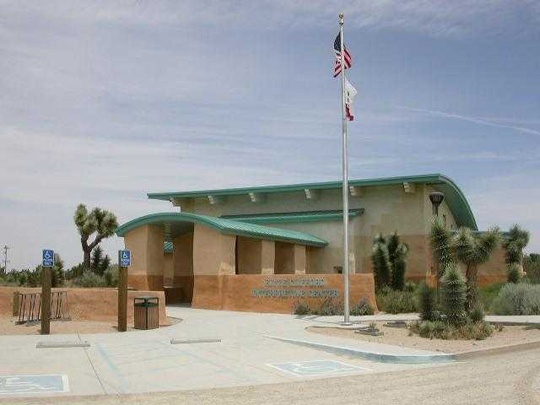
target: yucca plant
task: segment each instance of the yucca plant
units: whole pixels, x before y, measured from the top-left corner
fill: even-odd
[[[374,269],[375,286],[377,290],[381,289],[385,286],[389,285],[391,273],[391,267],[388,248],[386,244],[385,238],[380,234],[375,237],[372,249],[372,254],[371,256]]]
[[[438,264],[438,271],[436,275],[437,279],[440,279],[443,275],[445,269],[455,262],[452,252],[452,233],[445,228],[441,220],[437,218],[434,218],[431,228],[430,237],[430,243],[433,254],[434,261]]]
[[[472,231],[468,228],[462,227],[458,231],[453,240],[453,246],[458,260],[466,265],[466,274],[467,296],[466,307],[468,311],[476,307],[478,302],[479,296],[477,281],[478,273],[478,266],[487,262],[498,245],[500,241],[501,237],[499,229],[495,227],[480,235],[474,235]]]
[[[511,227],[503,244],[505,251],[505,260],[508,266],[507,269],[508,273],[516,269],[511,268],[512,264],[516,264],[518,267],[518,278],[523,272],[523,250],[529,242],[530,236],[529,232],[521,228],[519,225],[516,224]]]
[[[465,307],[467,295],[466,296],[467,289],[465,280],[462,273],[455,264],[449,266],[445,269],[445,273],[441,280],[440,299],[443,313],[447,316],[448,322],[454,325],[458,325],[464,322],[466,319]]]

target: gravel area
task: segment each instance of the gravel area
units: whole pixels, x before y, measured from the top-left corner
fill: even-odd
[[[483,340],[449,340],[431,339],[423,338],[417,335],[410,335],[409,330],[405,328],[397,328],[384,326],[384,322],[377,322],[377,326],[385,335],[376,337],[355,333],[351,330],[346,330],[337,328],[323,327],[308,327],[307,330],[314,333],[347,338],[400,346],[433,351],[438,351],[446,353],[463,353],[473,351],[505,347],[519,344],[537,342],[540,344],[540,329],[527,329],[526,326],[504,326],[502,331],[495,330],[490,338]]]

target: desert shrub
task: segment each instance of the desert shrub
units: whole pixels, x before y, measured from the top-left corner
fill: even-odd
[[[419,287],[419,285],[412,281],[406,281],[404,285],[403,291],[408,292],[416,292]]]
[[[401,313],[409,313],[417,311],[415,296],[415,294],[411,292],[400,291],[396,291],[389,289],[384,289],[376,295],[377,305],[380,310],[385,312],[394,314]]]
[[[480,299],[482,305],[486,310],[490,308],[493,301],[497,296],[500,290],[506,283],[494,283],[496,284],[491,284],[483,287],[479,289]]]
[[[355,316],[373,315],[374,311],[372,307],[366,298],[362,298],[357,304],[353,305],[351,309],[350,310],[350,315]]]
[[[470,320],[474,323],[483,321],[485,317],[485,313],[483,309],[480,305],[478,305],[470,311],[469,316]]]
[[[105,282],[108,287],[117,287],[118,285],[118,265],[112,265],[107,268],[103,275]]]
[[[75,284],[81,287],[87,288],[100,287],[106,287],[106,282],[104,278],[90,271],[84,271],[81,277],[75,280]]]
[[[510,263],[507,268],[507,282],[516,284],[520,282],[521,276],[521,270],[519,264],[520,263]]]
[[[497,296],[493,301],[491,307],[491,312],[498,315],[540,315],[540,285],[527,284],[523,283],[517,284],[510,283],[503,286]]]
[[[440,297],[442,311],[446,316],[449,323],[455,325],[463,324],[466,316],[465,312],[466,292],[467,291],[465,279],[463,275],[455,265],[449,265],[445,270],[444,275],[441,280]]]
[[[312,313],[315,315],[324,316],[343,315],[343,304],[339,301],[332,298],[326,298],[323,302],[319,308]]]
[[[311,309],[309,305],[304,301],[299,302],[295,303],[294,308],[294,314],[297,315],[307,315],[311,314]]]
[[[531,283],[536,284],[540,284],[540,254],[531,253],[531,254],[525,257],[523,262],[524,270],[527,276]]]
[[[409,326],[410,332],[418,334],[422,337],[432,339],[455,340],[482,340],[488,337],[493,333],[494,327],[488,323],[483,321],[475,322],[467,322],[461,325],[454,325],[448,322],[442,321],[418,321],[413,323]]]
[[[435,312],[436,308],[435,301],[435,293],[433,289],[432,289],[423,282],[418,288],[417,297],[417,307],[420,314],[420,318],[423,320],[435,320]]]

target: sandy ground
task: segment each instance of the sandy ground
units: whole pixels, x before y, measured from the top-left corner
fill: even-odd
[[[71,334],[78,333],[82,334],[99,333],[114,333],[118,332],[116,322],[84,321],[60,320],[53,320],[51,323],[51,334]],[[17,325],[14,318],[0,318],[0,335],[40,335],[40,322],[34,322]],[[180,322],[175,318],[168,318],[171,325]],[[136,330],[132,326],[128,324],[128,330]]]
[[[322,334],[362,340],[379,343],[388,344],[419,349],[449,353],[461,353],[480,350],[490,349],[525,343],[540,342],[540,329],[528,329],[524,326],[505,326],[502,331],[495,330],[490,338],[483,340],[444,340],[423,338],[417,335],[410,335],[408,329],[402,328],[396,328],[384,326],[384,322],[377,322],[377,326],[385,335],[376,337],[355,333],[350,330],[345,330],[336,328],[318,327],[307,327],[309,331]]]

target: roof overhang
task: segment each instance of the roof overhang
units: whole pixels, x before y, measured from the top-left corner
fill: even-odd
[[[361,195],[361,187],[396,185],[402,185],[406,192],[414,192],[416,183],[430,185],[436,190],[444,193],[446,202],[453,214],[458,226],[465,226],[477,231],[477,224],[471,209],[463,193],[451,179],[441,174],[428,174],[422,175],[392,177],[357,180],[349,180],[349,189],[351,197],[357,197]],[[238,196],[245,195],[247,199],[255,203],[264,200],[264,196],[268,194],[279,193],[299,192],[304,193],[307,199],[315,199],[318,195],[318,190],[329,190],[342,188],[342,181],[307,183],[301,184],[264,186],[241,188],[195,191],[156,193],[149,193],[148,198],[169,201],[179,201],[190,198],[203,198],[215,201],[223,200],[228,196]]]
[[[190,231],[194,224],[203,225],[224,234],[236,235],[260,239],[278,241],[292,243],[309,246],[322,247],[326,246],[328,242],[313,235],[302,232],[265,226],[228,219],[188,213],[156,213],[137,218],[122,225],[116,229],[116,234],[121,237],[125,236],[129,232],[137,228],[147,225],[154,225],[163,226],[167,232],[166,239],[170,239],[182,234]]]

